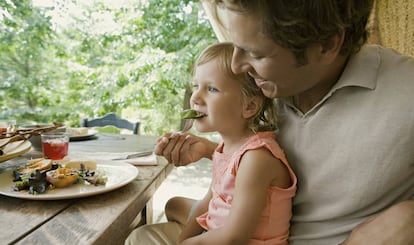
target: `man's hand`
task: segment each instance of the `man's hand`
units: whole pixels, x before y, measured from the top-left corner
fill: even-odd
[[[357,227],[353,230],[347,240],[340,245],[365,245],[369,244],[382,245],[405,245],[414,244],[414,200],[410,200],[399,203],[393,206],[376,216],[368,220]]]
[[[211,159],[213,153],[218,144],[211,142],[204,138],[195,136],[191,134],[185,133],[167,133],[157,139],[157,143],[155,147],[154,151],[156,155],[164,156],[168,161],[176,166],[181,166],[186,165],[190,163],[195,162],[205,157]]]

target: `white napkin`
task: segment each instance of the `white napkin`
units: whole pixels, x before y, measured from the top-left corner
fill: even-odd
[[[113,159],[125,157],[125,156],[136,153],[137,152],[124,152],[120,153],[106,152],[75,152],[71,151],[65,159],[70,160],[93,160],[97,161],[101,160],[119,162],[124,162],[137,166],[150,166],[157,165],[158,163],[157,157],[154,153],[150,155],[146,156],[129,159],[121,160],[113,160]]]
[[[122,160],[133,165],[138,166],[147,166],[156,165],[158,164],[158,160],[156,155],[153,152],[151,155],[140,157],[124,160]]]

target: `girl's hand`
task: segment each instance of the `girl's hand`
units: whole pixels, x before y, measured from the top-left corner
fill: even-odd
[[[177,132],[175,133],[167,133],[157,139],[157,143],[154,149],[156,155],[164,156],[168,161],[176,166],[183,166],[197,161],[204,157],[211,159],[212,154],[217,146],[217,144],[206,139],[187,133],[181,133]]]

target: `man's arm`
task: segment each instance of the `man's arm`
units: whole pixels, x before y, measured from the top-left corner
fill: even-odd
[[[366,221],[353,230],[347,240],[340,245],[363,245],[367,244],[386,245],[392,244],[395,245],[403,245],[414,244],[414,200],[407,200],[409,201],[404,201],[391,207],[378,215]]]

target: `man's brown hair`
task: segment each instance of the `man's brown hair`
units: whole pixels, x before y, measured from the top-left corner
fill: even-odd
[[[341,55],[346,56],[357,52],[366,41],[368,37],[368,33],[366,27],[372,8],[373,0],[213,0],[214,2],[227,8],[233,11],[237,11],[246,14],[259,14],[263,16],[262,21],[262,32],[280,45],[291,50],[295,55],[300,64],[305,64],[307,61],[305,54],[307,47],[312,44],[323,44],[336,34],[344,32],[344,42],[340,52]]]

